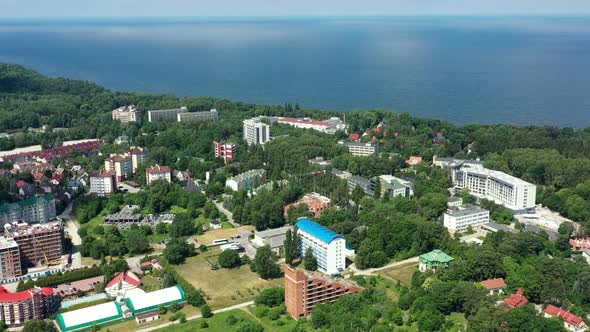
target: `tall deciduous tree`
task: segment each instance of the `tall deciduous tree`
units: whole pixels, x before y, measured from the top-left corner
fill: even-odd
[[[267,245],[262,247],[258,248],[254,259],[252,263],[255,271],[259,274],[261,278],[266,279],[270,279],[279,276],[281,272],[280,268],[277,263],[277,259],[275,254],[270,247]]]

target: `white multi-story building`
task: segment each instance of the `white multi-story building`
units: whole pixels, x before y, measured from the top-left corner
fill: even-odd
[[[536,186],[523,180],[499,171],[489,170],[478,164],[473,164],[469,163],[451,169],[453,182],[456,187],[463,188],[467,188],[471,194],[477,197],[491,200],[508,208],[514,210],[523,210],[535,207],[536,193]]]
[[[243,121],[243,137],[244,141],[246,141],[248,145],[253,145],[264,144],[270,141],[270,126],[262,121],[263,120],[259,117],[257,118],[247,119]]]
[[[113,110],[112,113],[112,120],[118,120],[123,123],[136,122],[141,123],[142,116],[142,112],[133,105],[129,105],[127,106],[123,106]]]
[[[90,177],[90,193],[100,197],[106,197],[115,192],[116,190],[116,176],[114,172],[106,171],[100,171],[93,173]]]
[[[307,129],[311,129],[322,132],[330,134],[334,134],[338,130],[345,130],[346,126],[342,120],[337,117],[333,117],[327,120],[319,121],[308,118],[296,118],[278,117],[277,122],[289,125],[298,128]]]
[[[413,186],[412,182],[399,178],[395,177],[391,175],[380,175],[379,178],[382,184],[381,189],[383,195],[386,191],[390,198],[400,196],[408,198],[412,197],[414,195],[413,190]]]
[[[159,180],[163,180],[167,182],[171,182],[171,172],[169,167],[156,164],[155,166],[151,167],[146,170],[146,181],[147,185],[149,185],[154,181]]]
[[[154,110],[148,111],[148,122],[167,121],[177,121],[178,119],[177,115],[180,113],[184,113],[188,112],[187,106],[182,106],[182,107],[174,109]]]
[[[368,156],[375,153],[379,153],[379,142],[366,142],[368,143],[349,141],[340,141],[337,143],[344,145],[352,155],[357,156]]]
[[[11,204],[11,203],[6,202],[0,205],[0,223],[8,223],[18,221],[24,221],[28,223],[44,223],[56,217],[55,200],[51,194],[44,194],[46,195],[36,196],[20,201]]]
[[[234,191],[245,189],[253,189],[265,183],[266,178],[265,176],[266,172],[262,169],[255,169],[240,174],[230,178],[226,180],[226,187]]]
[[[216,109],[211,109],[210,111],[198,112],[181,112],[177,114],[177,121],[179,122],[198,121],[217,121],[218,119],[218,113]]]
[[[467,231],[470,225],[473,228],[490,222],[489,211],[473,205],[465,204],[448,210],[444,215],[443,223],[450,233],[462,232]]]
[[[299,218],[296,224],[298,231],[298,235],[301,242],[301,256],[303,257],[307,249],[311,248],[318,264],[318,270],[324,273],[331,275],[341,274],[345,268],[346,246],[344,237],[306,218]]]

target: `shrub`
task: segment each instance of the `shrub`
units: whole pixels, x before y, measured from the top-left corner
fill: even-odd
[[[210,307],[206,304],[200,307],[200,309],[202,317],[207,318],[212,317],[213,315],[213,314]]]
[[[265,305],[270,307],[274,307],[284,303],[285,299],[285,292],[284,288],[276,287],[275,288],[271,288],[264,290],[256,297],[255,302],[256,305]]]

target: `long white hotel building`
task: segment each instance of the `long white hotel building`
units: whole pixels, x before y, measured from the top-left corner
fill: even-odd
[[[344,237],[306,218],[299,218],[296,225],[298,229],[298,233],[301,243],[301,258],[305,255],[307,248],[311,248],[318,264],[318,270],[329,275],[336,275],[342,273],[345,268],[345,264],[346,246]]]
[[[536,186],[523,180],[499,171],[491,170],[487,169],[480,164],[470,163],[463,163],[451,168],[453,182],[457,187],[469,189],[470,193],[477,197],[491,200],[508,208],[514,210],[523,210],[535,207],[536,193]]]

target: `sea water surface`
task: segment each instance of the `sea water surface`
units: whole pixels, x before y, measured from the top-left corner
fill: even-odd
[[[213,96],[248,102],[271,103],[298,102],[305,107],[341,111],[381,108],[460,123],[499,123],[532,124],[583,127],[590,126],[590,17],[392,17],[334,18],[318,17],[314,18],[256,18],[98,19],[37,21],[0,20],[0,61],[25,65],[48,75],[90,80],[113,90],[171,93],[183,96]]]

